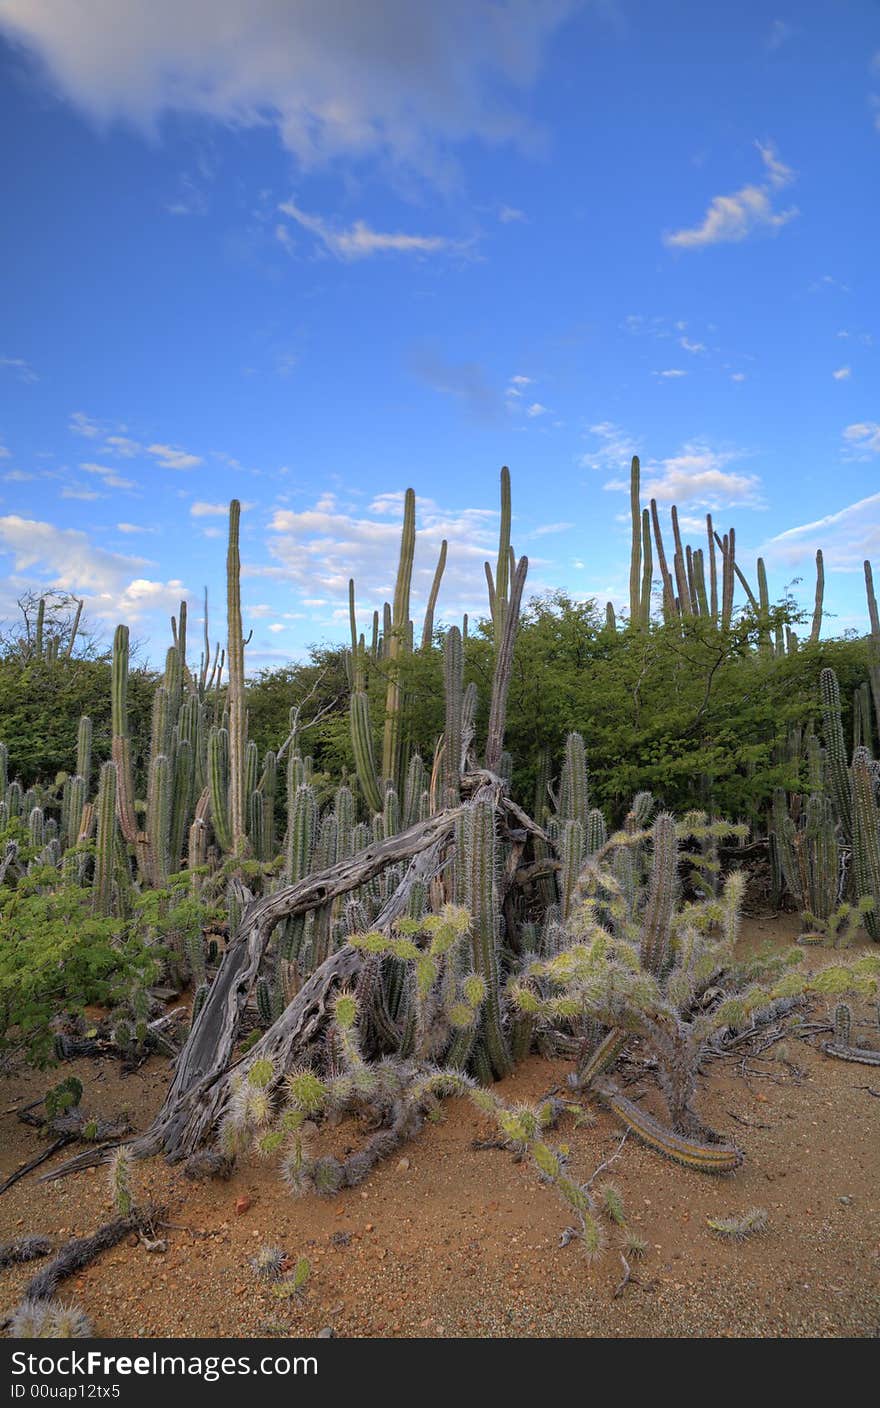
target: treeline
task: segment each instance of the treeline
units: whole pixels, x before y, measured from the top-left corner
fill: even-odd
[[[696,805],[763,829],[774,786],[798,787],[804,738],[821,717],[817,680],[823,666],[833,667],[840,682],[846,726],[852,730],[852,700],[869,673],[869,640],[846,637],[802,644],[791,653],[761,650],[768,617],[745,609],[726,629],[701,616],[636,631],[611,630],[604,610],[559,593],[533,599],[523,611],[510,690],[506,742],[514,794],[538,815],[548,798],[567,733],[580,731],[587,744],[592,802],[618,821],[639,789],[651,789],[661,805],[680,812]],[[0,735],[9,746],[9,774],[28,786],[71,770],[80,716],[90,715],[93,727],[93,771],[111,754],[110,659],[23,660],[13,651],[0,659]],[[249,734],[261,751],[281,746],[291,727],[291,710],[299,708],[297,744],[314,758],[314,770],[336,784],[343,774],[354,777],[345,648],[320,645],[301,663],[262,671],[247,683]],[[442,629],[435,643],[395,662],[405,702],[405,747],[419,750],[429,768],[444,722]],[[128,705],[136,787],[143,794],[153,694],[161,675],[143,667],[130,672]],[[490,623],[481,623],[464,641],[465,679],[478,687],[477,737],[485,737],[494,656]],[[375,731],[381,732],[386,702],[388,662],[370,659],[365,684]],[[791,602],[773,608],[773,631],[799,622]]]

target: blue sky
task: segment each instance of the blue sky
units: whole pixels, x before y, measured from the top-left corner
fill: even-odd
[[[347,577],[354,574],[365,619],[391,590],[403,490],[412,484],[420,501],[416,615],[444,535],[451,541],[440,619],[485,610],[482,562],[497,538],[497,469],[508,462],[514,479],[514,545],[531,557],[530,587],[624,601],[628,585],[628,456],[642,455],[644,496],[678,508],[696,545],[708,509],[722,529],[733,522],[746,572],[763,550],[775,595],[797,578],[809,602],[816,546],[826,550],[828,629],[865,628],[862,558],[880,563],[880,328],[876,242],[880,155],[880,7],[872,0],[707,6],[697,0],[443,0],[89,0],[0,0],[0,105],[2,178],[0,372],[0,618],[26,585],[57,585],[84,596],[95,625],[127,620],[155,659],[165,651],[168,616],[185,593],[198,621],[203,583],[217,603],[211,633],[221,634],[226,503],[243,500],[244,599],[252,669],[298,657],[309,642],[345,638]]]

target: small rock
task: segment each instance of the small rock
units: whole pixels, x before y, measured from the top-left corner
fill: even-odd
[[[250,1208],[252,1204],[251,1198],[246,1195],[242,1195],[237,1198],[235,1205],[235,1214],[241,1215],[247,1212]]]
[[[318,1332],[317,1338],[328,1339],[335,1337],[335,1332],[332,1326],[326,1326]]]
[[[397,1164],[397,1172],[407,1172],[410,1168],[410,1160],[406,1157],[402,1157]]]

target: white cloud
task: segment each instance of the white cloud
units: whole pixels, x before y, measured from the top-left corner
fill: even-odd
[[[61,489],[61,497],[65,499],[74,500],[79,500],[89,502],[99,500],[104,496],[97,491],[74,487],[68,486]]]
[[[73,432],[88,438],[96,438],[101,432],[100,425],[82,412],[74,412],[70,418],[69,427]]]
[[[146,447],[146,452],[157,459],[161,467],[176,470],[186,470],[198,467],[204,462],[202,458],[179,448],[164,444],[153,444]]]
[[[29,482],[35,479],[35,475],[31,473],[16,469],[5,474],[3,478],[5,482]]]
[[[106,446],[110,452],[126,458],[133,458],[143,454],[143,447],[137,442],[126,436],[115,434],[106,436]]]
[[[826,569],[844,572],[860,572],[864,561],[880,557],[880,493],[876,493],[812,522],[788,529],[772,538],[762,551],[767,558],[791,566],[810,560],[818,547],[822,548]]]
[[[36,383],[40,379],[28,362],[21,358],[13,357],[0,357],[0,368],[6,369],[15,374],[18,380],[28,384]]]
[[[279,633],[288,628],[283,624],[285,623],[275,622],[268,626],[268,630],[273,633]]]
[[[400,541],[403,496],[402,492],[378,495],[364,513],[358,514],[341,505],[334,496],[326,493],[314,507],[299,511],[283,508],[275,509],[269,524],[268,549],[275,565],[265,568],[244,566],[245,575],[277,577],[292,582],[301,594],[301,605],[310,607],[329,622],[336,610],[340,623],[347,619],[346,605],[349,577],[356,581],[358,606],[362,621],[368,622],[374,609],[391,599]],[[483,562],[497,554],[497,511],[472,508],[448,511],[431,499],[418,497],[416,551],[413,579],[413,618],[419,630],[419,610],[427,599],[442,540],[447,539],[449,546],[437,618],[460,615],[461,610],[486,610],[483,594]]]
[[[107,487],[128,490],[134,489],[136,485],[134,481],[123,478],[112,469],[93,462],[81,462],[80,467],[84,472],[101,477],[102,481]]]
[[[0,459],[9,458],[11,457],[11,453],[7,447],[0,442]]]
[[[314,236],[330,253],[347,262],[387,252],[421,255],[433,253],[464,250],[466,245],[443,236],[430,236],[374,231],[364,220],[358,220],[348,229],[335,229],[320,216],[308,214],[290,201],[280,204],[279,209]],[[279,237],[284,244],[286,239]]]
[[[12,514],[0,518],[0,552],[13,556],[13,574],[9,586],[13,593],[22,584],[32,584],[37,573],[44,583],[84,598],[87,610],[93,617],[109,622],[120,621],[136,622],[151,610],[174,611],[187,590],[180,581],[155,581],[140,575],[150,564],[146,559],[121,555],[94,546],[85,531],[62,529],[52,524]]]
[[[692,511],[698,508],[719,509],[733,505],[756,508],[761,506],[760,481],[758,477],[728,469],[729,464],[743,456],[737,450],[715,450],[702,442],[687,442],[677,454],[663,459],[642,461],[640,487],[643,500],[653,498],[662,504],[688,505]],[[619,478],[605,483],[604,489],[629,492],[629,479]]]
[[[498,212],[498,218],[501,223],[512,223],[516,222],[527,223],[527,217],[522,210],[506,205],[502,205]]]
[[[773,204],[773,192],[789,184],[796,174],[779,159],[773,145],[757,142],[757,146],[765,167],[766,177],[764,183],[746,185],[733,194],[717,196],[712,199],[701,224],[695,227],[682,229],[664,236],[664,243],[669,247],[683,249],[704,248],[718,243],[742,241],[757,230],[777,231],[799,213],[796,207],[777,212]]]
[[[539,402],[534,402],[527,407],[526,414],[529,418],[537,418],[548,413],[548,408]]]
[[[151,533],[157,530],[127,522],[120,522],[115,525],[117,531],[127,535],[141,533]]]
[[[659,371],[654,371],[652,374],[657,377],[667,379],[677,379],[682,378],[688,375],[687,370],[676,368],[672,368]]]
[[[851,376],[851,368],[848,366],[844,366],[832,371],[832,377],[837,381],[843,381],[849,379]]]
[[[632,456],[639,453],[639,441],[612,422],[606,421],[590,426],[590,433],[599,440],[600,444],[577,459],[581,467],[606,470],[619,469],[630,464]]]
[[[538,537],[560,533],[573,529],[576,525],[571,522],[564,521],[562,522],[552,523],[539,526],[532,530],[530,536]]]
[[[60,90],[101,122],[121,117],[152,133],[167,113],[198,113],[233,127],[272,127],[304,167],[347,155],[377,154],[444,179],[449,177],[447,147],[474,138],[489,144],[534,142],[533,126],[515,110],[517,97],[537,80],[545,46],[575,5],[575,0],[497,0],[490,6],[474,6],[470,0],[447,0],[431,9],[428,23],[424,7],[407,0],[325,0],[322,4],[272,0],[94,0],[84,9],[80,0],[58,0],[36,6],[32,0],[0,0],[0,26],[39,55]]]
[[[228,517],[229,507],[228,503],[213,503],[198,501],[190,505],[190,514],[194,517],[208,517],[212,516],[221,517]]]
[[[692,354],[698,354],[706,351],[705,344],[696,341],[692,342],[686,336],[682,336],[679,340],[679,344],[683,349]]]
[[[849,425],[843,430],[843,436],[845,443],[845,457],[849,459],[862,460],[867,460],[880,453],[880,423],[874,422],[863,422]]]
[[[768,53],[773,53],[783,46],[794,33],[793,28],[783,20],[775,19],[765,41],[765,48]]]

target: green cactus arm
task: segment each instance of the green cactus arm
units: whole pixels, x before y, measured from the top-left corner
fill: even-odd
[[[433,642],[434,616],[438,597],[447,558],[448,543],[445,538],[441,543],[439,556],[426,607],[421,640],[421,647],[423,651],[429,650]]]

